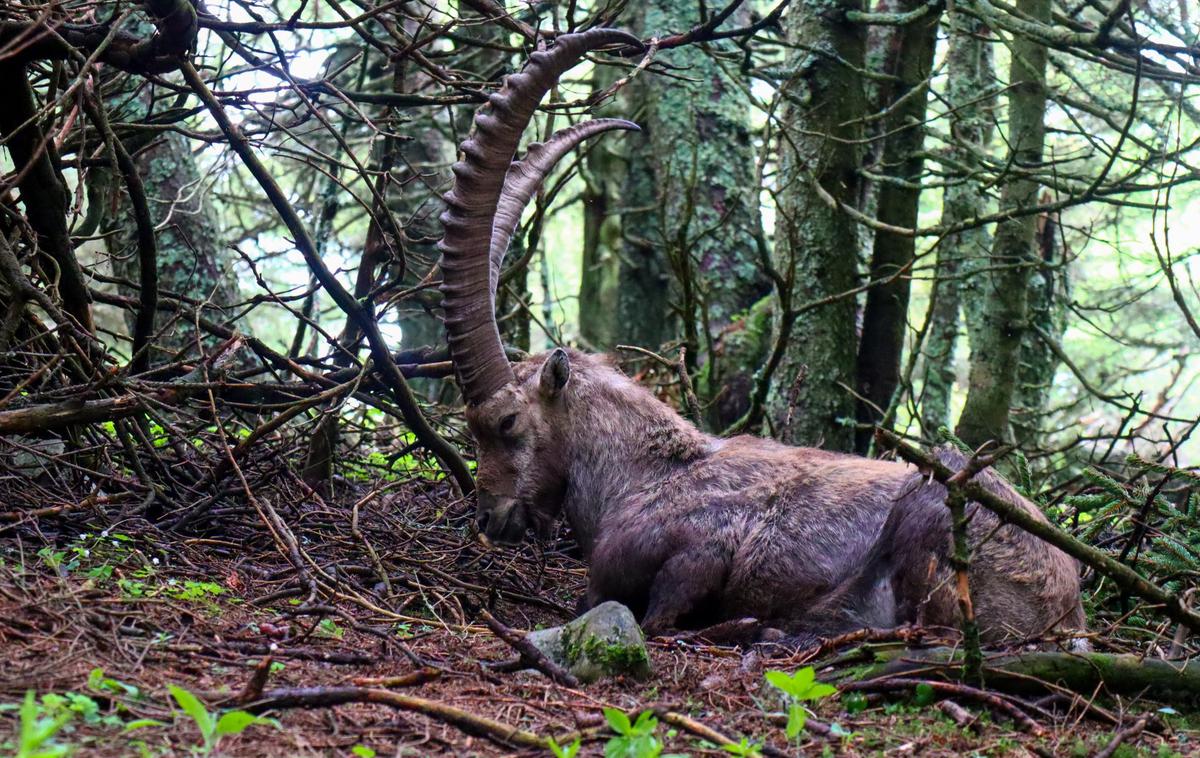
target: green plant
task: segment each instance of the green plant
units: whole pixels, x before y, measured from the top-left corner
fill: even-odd
[[[775,670],[767,671],[764,676],[766,681],[784,694],[788,702],[788,719],[786,727],[786,733],[789,739],[795,739],[803,729],[808,717],[808,713],[803,702],[816,702],[837,692],[836,688],[831,685],[815,681],[815,672],[811,666],[807,666],[790,675],[782,671]]]
[[[738,743],[720,745],[723,751],[732,755],[744,758],[756,758],[761,755],[761,743],[750,742],[747,737],[742,737]]]
[[[136,699],[141,697],[141,693],[138,687],[106,676],[102,668],[96,667],[89,672],[87,683],[88,688],[96,692],[100,692],[112,695],[118,695]]]
[[[924,707],[933,703],[936,698],[936,694],[933,688],[930,684],[922,682],[914,687],[913,704],[919,707]]]
[[[864,694],[855,692],[845,694],[841,699],[842,704],[848,714],[853,715],[863,712],[868,706],[868,700]]]
[[[187,601],[207,601],[216,596],[223,594],[226,590],[221,586],[213,582],[184,581],[181,587],[175,586],[174,580],[169,580],[168,584],[173,586],[168,591],[169,596],[175,599]]]
[[[369,747],[360,744],[356,744],[351,749],[351,753],[358,758],[374,758],[377,754],[375,750]]]
[[[633,723],[623,711],[613,708],[605,708],[603,712],[610,728],[617,734],[605,744],[604,758],[680,758],[676,756],[664,756],[662,752],[664,745],[656,735],[658,721],[651,711],[642,711]]]
[[[550,737],[548,740],[548,746],[552,754],[557,758],[575,758],[581,748],[581,739],[577,737],[570,745],[565,746],[560,746],[554,738]]]
[[[340,640],[344,637],[345,629],[339,625],[330,618],[327,617],[320,620],[314,631],[317,636]]]
[[[74,711],[66,708],[57,709],[52,713],[37,701],[34,690],[28,690],[19,709],[19,719],[16,758],[58,758],[69,755],[73,750],[72,746],[55,743],[54,738],[76,715]]]
[[[279,728],[279,723],[273,719],[259,717],[242,710],[232,710],[221,713],[219,717],[210,712],[192,692],[172,684],[167,687],[172,697],[179,706],[195,723],[204,742],[199,751],[206,754],[215,749],[222,737],[238,734],[253,725],[269,725]]]

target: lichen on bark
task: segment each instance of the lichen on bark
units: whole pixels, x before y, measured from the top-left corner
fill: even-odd
[[[980,96],[994,91],[991,43],[981,22],[967,14],[952,12],[947,17],[949,40],[947,59],[946,109],[951,115],[947,155],[961,171],[944,189],[941,225],[947,228],[986,214],[988,199],[978,180],[971,175],[979,166],[992,139],[994,95]],[[924,346],[920,418],[925,435],[935,439],[939,428],[951,429],[951,403],[956,377],[954,357],[961,326],[960,312],[964,306],[970,311],[976,310],[980,280],[971,275],[982,271],[992,241],[989,228],[981,226],[945,236],[936,247],[935,283],[931,295],[930,319]],[[966,319],[973,340],[978,319],[972,311]]]
[[[990,440],[1012,441],[1010,413],[1016,393],[1020,346],[1028,329],[1029,281],[1037,216],[1027,214],[998,223],[989,261],[989,270],[980,276],[982,295],[978,336],[972,343],[968,396],[955,433],[970,446],[978,446]],[[1046,48],[1038,41],[1019,35],[1011,41],[1012,58],[1009,73],[1007,142],[1010,146],[1009,164],[1021,170],[1004,177],[1000,201],[1001,210],[1035,207],[1040,183],[1028,174],[1042,165],[1045,133],[1044,119],[1047,94],[1045,78]],[[1017,0],[1016,11],[1025,17],[1049,24],[1052,5],[1046,0]]]
[[[645,131],[630,138],[629,159],[623,194],[621,269],[618,273],[616,339],[653,347],[680,336],[688,342],[689,352],[703,360],[710,338],[769,290],[756,259],[756,236],[761,230],[754,147],[749,129],[750,101],[731,46],[721,42],[685,46],[660,53],[659,60],[671,66],[671,75],[643,75],[634,81],[630,101],[641,105],[632,115]],[[698,6],[689,0],[653,0],[636,9],[633,25],[647,36],[692,27],[700,22]]]
[[[864,64],[864,35],[862,27],[846,20],[845,12],[862,9],[858,0],[801,0],[790,5],[784,27],[790,44],[781,95],[784,99],[777,198],[778,208],[775,238],[776,268],[794,281],[790,295],[794,308],[849,291],[857,285],[859,237],[853,219],[818,196],[814,182],[837,201],[855,206],[859,196],[860,142],[865,101],[858,71]],[[768,397],[768,415],[777,434],[787,442],[850,450],[853,443],[854,400],[848,390],[855,384],[855,298],[843,296],[798,318]]]

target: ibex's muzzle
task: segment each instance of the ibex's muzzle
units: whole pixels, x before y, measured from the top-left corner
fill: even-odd
[[[496,495],[480,489],[477,493],[478,505],[477,510],[477,520],[479,527],[490,540],[497,543],[514,544],[521,542],[527,529],[524,509],[516,498]]]

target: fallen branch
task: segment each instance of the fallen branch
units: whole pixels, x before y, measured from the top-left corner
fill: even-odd
[[[351,703],[372,703],[386,705],[399,710],[418,713],[455,727],[467,734],[485,738],[501,745],[545,749],[548,741],[539,735],[435,701],[378,688],[341,686],[335,687],[287,688],[271,690],[265,693],[261,700],[247,706],[246,710],[256,714],[270,710],[296,708],[324,708]]]
[[[1039,736],[1045,733],[1044,728],[1035,721],[1022,709],[1002,696],[966,685],[945,681],[899,677],[886,677],[844,684],[839,689],[843,692],[875,691],[880,692],[912,690],[919,686],[927,686],[940,693],[962,699],[974,700],[1010,717],[1023,730]]]
[[[1142,716],[1135,721],[1131,726],[1118,730],[1113,736],[1109,743],[1101,750],[1095,754],[1094,758],[1112,758],[1122,744],[1134,739],[1146,728],[1150,718],[1149,716]]]
[[[1056,686],[1090,697],[1100,687],[1110,695],[1147,696],[1162,701],[1200,703],[1200,661],[1178,662],[1142,658],[1132,654],[1075,653],[1036,651],[1017,654],[992,655],[984,660],[984,672],[990,689],[1017,694],[1041,693]],[[876,650],[875,657],[883,661],[857,676],[859,680],[886,679],[919,672],[924,676],[936,676],[944,680],[957,680],[961,674],[961,650],[940,647],[926,650]]]
[[[485,609],[479,608],[479,615],[491,631],[499,638],[519,653],[523,662],[547,675],[550,679],[559,684],[574,689],[580,688],[580,681],[565,668],[550,659],[529,641],[525,635],[503,624]]]
[[[664,722],[694,735],[715,745],[723,747],[728,745],[735,746],[739,743],[725,735],[685,715],[656,706],[653,710],[656,716]],[[764,746],[758,751],[763,755],[773,758],[786,758],[789,754],[769,746]]]

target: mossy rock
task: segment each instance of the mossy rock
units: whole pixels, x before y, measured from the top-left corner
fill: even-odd
[[[643,634],[632,612],[620,603],[610,601],[601,604],[574,620],[562,626],[531,632],[527,639],[549,658],[565,668],[583,683],[590,683],[605,677],[623,675],[641,679],[650,676],[651,668]]]

